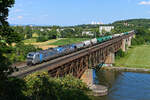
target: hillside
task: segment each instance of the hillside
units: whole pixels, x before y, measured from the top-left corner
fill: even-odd
[[[131,26],[136,27],[134,26],[139,27],[143,27],[147,28],[150,27],[150,19],[128,19],[130,20],[125,20],[117,21],[111,24],[115,26],[121,25],[128,26],[133,27]]]

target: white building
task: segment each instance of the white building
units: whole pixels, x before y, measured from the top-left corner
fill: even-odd
[[[90,36],[94,36],[94,34],[90,31],[83,31],[82,33],[82,37],[84,35]]]
[[[42,28],[39,30],[42,32],[45,30]]]
[[[111,32],[112,29],[114,29],[114,26],[100,26],[99,28],[99,32],[102,33],[102,31]]]

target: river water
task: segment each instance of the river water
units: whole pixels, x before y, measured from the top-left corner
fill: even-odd
[[[122,72],[106,71],[98,71],[100,72],[96,72],[96,76],[95,81],[96,84],[104,85],[108,87],[109,87],[109,92],[107,96],[101,97],[97,97],[93,99],[96,100],[150,100],[150,74],[140,73],[126,72]]]

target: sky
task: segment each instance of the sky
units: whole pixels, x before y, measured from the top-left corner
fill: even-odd
[[[101,22],[106,24],[111,23],[118,20],[130,19],[137,18],[150,18],[150,0],[15,0],[15,4],[14,7],[10,8],[9,16],[7,21],[11,24],[27,25],[31,24],[38,25],[55,25],[66,26],[84,24],[90,24],[92,21],[97,22]]]

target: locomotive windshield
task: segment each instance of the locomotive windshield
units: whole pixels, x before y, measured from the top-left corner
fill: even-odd
[[[35,55],[33,54],[28,54],[28,56],[32,57],[33,56]]]

